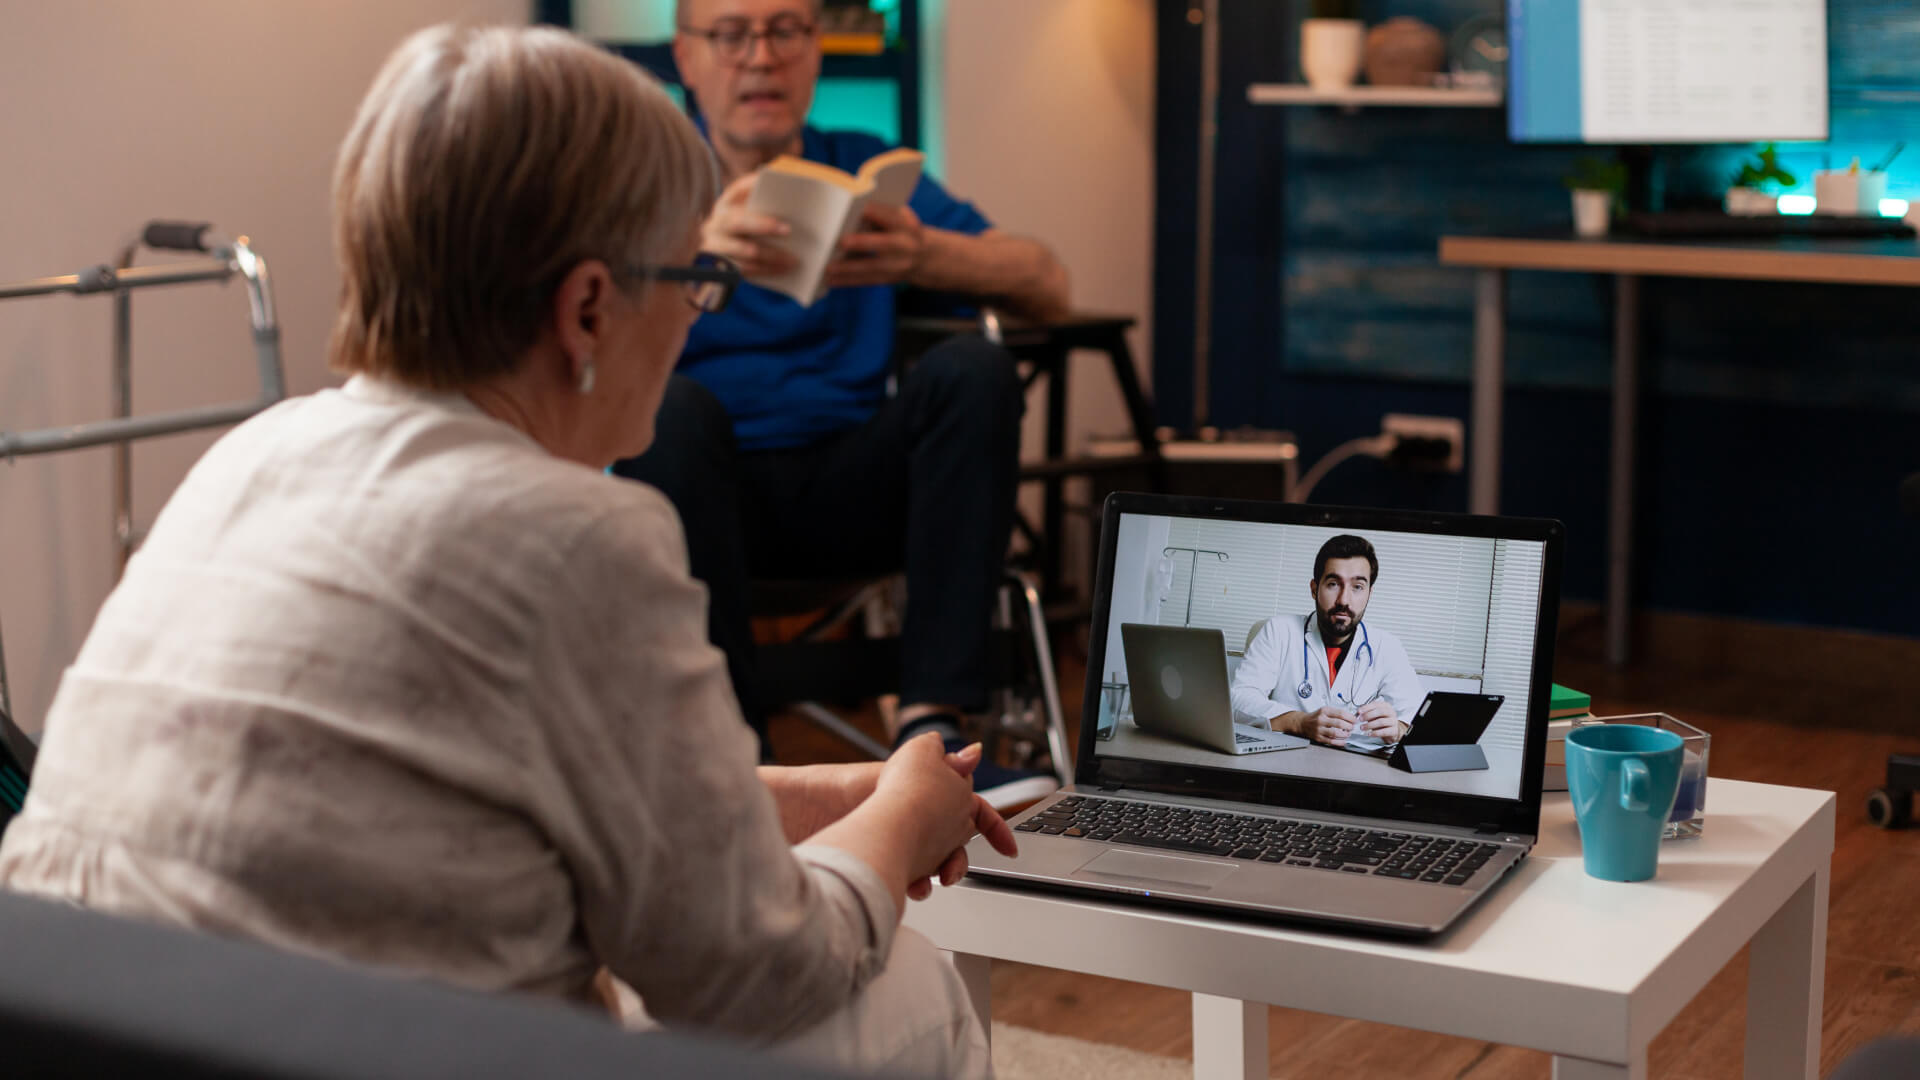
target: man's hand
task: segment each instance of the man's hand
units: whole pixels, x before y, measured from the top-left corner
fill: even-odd
[[[843,237],[837,256],[826,266],[825,283],[832,288],[889,285],[905,282],[918,270],[926,249],[925,229],[911,208],[869,204],[864,209],[861,229]]]
[[[737,178],[724,190],[702,228],[702,250],[727,257],[737,264],[745,278],[751,279],[779,274],[790,269],[797,263],[792,255],[768,242],[791,234],[790,226],[782,220],[748,209],[747,205],[757,173],[750,173]]]
[[[1384,700],[1377,699],[1361,707],[1358,713],[1359,726],[1362,731],[1388,744],[1397,743],[1409,726],[1398,720],[1395,710]]]
[[[1345,707],[1329,705],[1307,714],[1300,726],[1300,733],[1315,742],[1338,747],[1345,747],[1349,736],[1359,724],[1359,718]]]

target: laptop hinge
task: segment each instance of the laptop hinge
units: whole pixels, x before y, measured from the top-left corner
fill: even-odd
[[[1484,823],[1475,827],[1474,832],[1478,835],[1489,835],[1501,833],[1505,831],[1498,823]]]
[[[1101,784],[1098,789],[1100,792],[1116,792],[1121,790],[1123,785],[1118,782],[1110,781]]]

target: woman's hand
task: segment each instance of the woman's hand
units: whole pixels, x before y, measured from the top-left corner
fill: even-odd
[[[995,849],[1011,857],[1018,853],[1012,832],[1000,814],[972,791],[971,774],[980,761],[982,748],[977,744],[947,755],[938,734],[929,733],[908,741],[887,760],[870,804],[897,821],[906,850],[906,895],[921,900],[931,893],[931,879],[937,876],[944,886],[959,882],[968,867],[964,846],[976,832],[987,837]]]
[[[1011,830],[997,812],[982,798],[975,794],[976,830],[988,835],[996,848],[1010,856],[1016,855]],[[979,763],[983,753],[983,745],[977,742],[960,750],[946,755],[947,762],[960,776],[971,784],[972,773]],[[950,886],[958,882],[965,874],[968,865],[964,845],[951,853],[941,865],[938,876],[942,886]],[[911,882],[907,889],[908,898],[922,901],[932,894],[932,878],[920,878]],[[981,825],[981,814],[989,815],[991,823],[999,825],[997,831]],[[995,832],[1005,833],[1006,845],[993,840]]]
[[[811,842],[840,848],[862,859],[888,883],[899,906],[907,897],[924,898],[930,891],[932,877],[950,885],[961,879],[967,867],[964,845],[976,833],[986,836],[995,849],[1011,857],[1018,854],[1012,831],[1001,816],[972,791],[971,772],[981,758],[977,745],[949,756],[938,734],[928,733],[904,743],[882,764],[872,795],[838,822],[822,830]]]
[[[869,762],[799,766],[760,766],[757,774],[773,795],[788,843],[799,844],[843,818],[871,796],[883,767],[883,762]]]

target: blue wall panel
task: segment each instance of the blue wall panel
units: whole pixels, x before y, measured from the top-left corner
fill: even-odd
[[[1295,430],[1309,460],[1338,442],[1371,429],[1386,410],[1467,415],[1473,275],[1437,265],[1437,240],[1443,233],[1569,228],[1571,211],[1560,179],[1584,150],[1509,144],[1502,110],[1260,108],[1244,104],[1244,83],[1296,77],[1291,32],[1303,6],[1225,0],[1212,418],[1220,426],[1251,424]],[[1897,518],[1892,485],[1920,465],[1920,291],[1654,279],[1647,286],[1638,601],[1651,607],[1900,632],[1920,633],[1920,524]],[[1506,511],[1562,517],[1570,526],[1567,596],[1594,600],[1602,587],[1611,319],[1611,282],[1591,275],[1513,274],[1510,278],[1508,431],[1502,481]],[[1782,145],[1782,157],[1809,191],[1813,167],[1879,158],[1898,139],[1916,144],[1893,168],[1891,196],[1920,199],[1920,4],[1895,0],[1831,0],[1832,141]],[[1326,501],[1460,510],[1466,502],[1460,478],[1407,478],[1365,461],[1337,469],[1318,493]],[[1715,199],[1747,147],[1695,147],[1661,152],[1675,199]],[[1369,22],[1409,13],[1447,30],[1473,15],[1500,11],[1502,0],[1377,0],[1362,7]],[[1193,108],[1173,76],[1192,77],[1193,41],[1168,21],[1162,23],[1162,125]],[[1165,406],[1192,384],[1188,342],[1156,335],[1156,379]],[[1878,573],[1875,588],[1835,591],[1818,584],[1832,570],[1829,537],[1840,537]],[[1165,157],[1192,146],[1192,129],[1161,130],[1162,184],[1191,193],[1191,177]],[[1155,276],[1162,311],[1190,304],[1191,278],[1163,263]]]

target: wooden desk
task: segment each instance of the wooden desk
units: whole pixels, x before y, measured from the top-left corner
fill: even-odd
[[[1505,365],[1506,273],[1515,270],[1603,273],[1615,278],[1614,367],[1608,536],[1607,653],[1613,664],[1628,658],[1636,415],[1640,343],[1639,297],[1642,277],[1687,277],[1833,284],[1920,287],[1920,241],[1909,239],[1858,240],[1793,237],[1771,239],[1659,240],[1614,237],[1583,239],[1564,236],[1448,236],[1440,239],[1440,263],[1477,269],[1471,420],[1470,512],[1497,514],[1501,439],[1501,406]]]
[[[963,881],[907,908],[904,922],[950,952],[984,1023],[990,1018],[990,963],[1002,959],[1188,990],[1192,995],[1194,1075],[1209,1080],[1247,1080],[1268,1075],[1268,1003],[1552,1052],[1557,1080],[1647,1080],[1647,1045],[1742,948],[1750,944],[1744,1070],[1751,1080],[1814,1080],[1820,1056],[1830,866],[1834,844],[1835,798],[1830,792],[1713,779],[1708,782],[1705,830],[1700,838],[1663,843],[1657,877],[1641,884],[1603,881],[1585,875],[1576,825],[1565,794],[1550,794],[1542,805],[1539,839],[1529,857],[1452,929],[1430,942],[1410,943],[1288,927]]]

